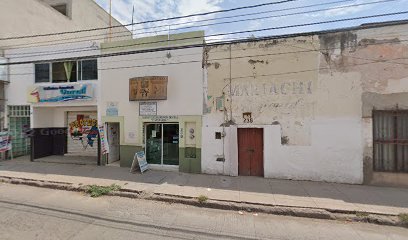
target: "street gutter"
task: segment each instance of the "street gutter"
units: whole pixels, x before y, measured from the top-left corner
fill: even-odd
[[[197,198],[178,195],[153,193],[128,189],[122,186],[120,190],[111,192],[106,195],[111,196],[124,197],[126,198],[150,200],[171,203],[182,204],[199,207],[243,212],[258,213],[318,219],[343,221],[350,222],[362,222],[380,225],[404,227],[408,229],[408,224],[400,220],[398,216],[390,214],[382,214],[366,212],[360,212],[344,210],[337,210],[320,208],[302,207],[295,207],[279,205],[258,204],[243,202],[209,199],[203,202],[198,200]],[[24,185],[43,188],[76,192],[86,192],[87,186],[64,182],[48,181],[23,178],[0,176],[0,182],[8,184]]]

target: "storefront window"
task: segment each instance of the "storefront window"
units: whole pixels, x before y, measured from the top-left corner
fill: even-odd
[[[76,82],[77,80],[76,70],[77,68],[77,63],[72,61],[70,62],[60,62],[52,63],[52,77],[53,83],[68,82]]]
[[[75,82],[83,80],[98,80],[98,76],[97,59],[92,59],[90,60],[71,61],[65,62],[59,62],[39,64],[35,64],[35,82],[38,83],[49,82],[56,83]]]
[[[179,165],[179,124],[146,124],[146,159],[149,164],[168,165]]]

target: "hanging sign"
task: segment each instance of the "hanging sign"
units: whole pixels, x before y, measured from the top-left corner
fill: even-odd
[[[10,151],[12,149],[11,138],[8,132],[0,132],[0,153],[7,152],[5,151]]]
[[[129,80],[129,100],[132,101],[159,100],[167,100],[167,92],[168,76],[149,76],[147,77],[141,77],[133,78]]]
[[[107,140],[105,136],[105,126],[103,125],[99,125],[98,127],[99,133],[101,144],[101,150],[103,155],[108,154],[109,152],[109,145]]]
[[[58,102],[63,102],[81,100],[93,100],[93,89],[92,84],[67,84],[69,85],[34,86],[31,87],[28,92],[28,102],[33,103]]]
[[[140,151],[140,152],[135,153],[133,161],[131,168],[131,172],[135,172],[137,167],[139,167],[141,174],[149,169],[149,166],[146,160],[145,152],[144,151]]]

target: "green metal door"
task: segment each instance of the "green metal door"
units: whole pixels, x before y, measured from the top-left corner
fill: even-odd
[[[14,157],[22,156],[30,154],[30,139],[23,133],[26,129],[30,128],[30,106],[8,106],[8,110],[9,124],[8,128],[12,139],[12,149]]]

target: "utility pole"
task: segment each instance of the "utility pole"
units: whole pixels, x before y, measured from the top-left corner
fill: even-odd
[[[132,34],[132,38],[133,40],[134,32],[134,13],[135,9],[133,4],[132,17],[132,31],[131,29]]]
[[[112,34],[112,0],[110,0],[110,2],[109,9],[110,7],[109,14],[109,42],[111,42]]]

